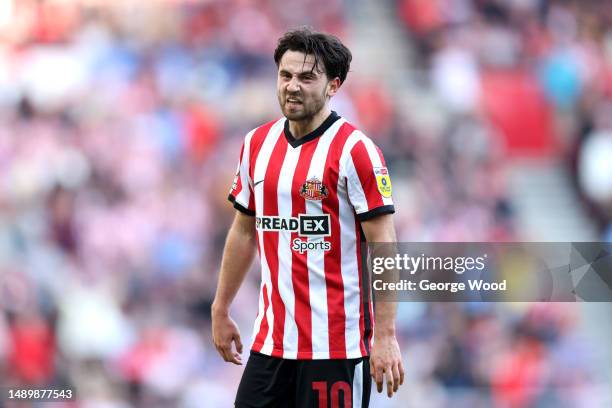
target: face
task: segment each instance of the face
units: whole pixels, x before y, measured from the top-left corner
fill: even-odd
[[[319,67],[313,68],[315,57],[309,53],[304,60],[304,53],[289,50],[284,53],[279,63],[277,86],[278,99],[282,112],[287,119],[294,121],[303,121],[311,119],[324,108],[329,97],[334,96],[339,86],[339,77],[329,80],[325,72]]]

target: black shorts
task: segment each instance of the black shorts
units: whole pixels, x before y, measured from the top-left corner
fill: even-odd
[[[235,404],[235,408],[368,408],[371,386],[369,358],[330,360],[292,360],[276,358],[251,351],[238,390]]]

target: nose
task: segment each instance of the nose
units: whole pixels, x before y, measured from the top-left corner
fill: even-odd
[[[294,77],[288,82],[287,87],[287,91],[292,93],[297,92],[299,92],[300,88],[298,79]]]

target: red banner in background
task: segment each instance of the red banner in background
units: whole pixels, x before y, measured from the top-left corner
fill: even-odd
[[[492,71],[483,73],[482,80],[482,99],[483,109],[488,119],[504,139],[507,153],[513,156],[523,155],[536,156],[545,156],[553,154],[556,150],[556,144],[553,134],[553,115],[542,91],[538,85],[536,78],[531,73],[520,71]]]

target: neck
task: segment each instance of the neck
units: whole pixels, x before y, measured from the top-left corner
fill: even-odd
[[[300,139],[316,129],[320,126],[331,113],[331,110],[326,107],[322,109],[318,113],[311,118],[300,121],[293,121],[289,120],[289,128],[292,134],[295,139]]]

